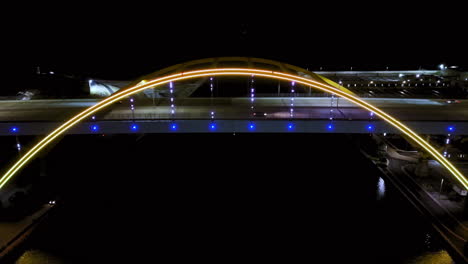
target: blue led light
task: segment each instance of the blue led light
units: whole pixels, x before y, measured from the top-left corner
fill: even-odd
[[[367,125],[366,127],[368,131],[372,131],[376,128],[372,125]]]
[[[17,133],[19,130],[19,128],[17,127],[11,127],[10,130],[11,133]]]
[[[254,131],[256,128],[255,124],[254,123],[250,123],[248,126],[248,128],[250,131]]]
[[[176,123],[172,123],[170,124],[170,128],[172,131],[176,131],[178,129],[178,125]]]
[[[209,129],[212,131],[216,130],[217,127],[215,123],[211,123],[209,126]]]
[[[294,130],[295,127],[294,124],[290,123],[287,125],[287,129],[290,131]]]
[[[455,127],[453,126],[449,126],[448,128],[447,126],[447,130],[450,132],[454,132],[455,131]]]
[[[327,126],[327,130],[330,131],[334,130],[334,125],[332,124],[328,124]]]
[[[132,124],[130,127],[131,130],[133,131],[137,131],[139,127],[138,126],[137,124]]]
[[[99,130],[99,126],[97,125],[93,125],[90,127],[91,131],[95,132]]]

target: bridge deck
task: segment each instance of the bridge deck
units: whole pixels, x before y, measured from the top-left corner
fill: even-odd
[[[255,109],[268,114],[266,118],[252,119],[249,98],[192,98],[176,99],[176,119],[187,124],[184,130],[181,126],[180,132],[205,132],[210,118],[210,112],[215,110],[215,119],[221,123],[218,132],[225,132],[242,131],[241,127],[246,127],[245,122],[252,120],[266,125],[258,132],[279,132],[284,131],[285,122],[290,122],[289,114],[291,102],[289,96],[280,98],[255,98]],[[357,107],[343,99],[333,99],[333,108],[331,98],[322,97],[316,98],[294,98],[294,113],[295,131],[317,133],[323,132],[350,133],[369,133],[365,128],[370,122],[377,124],[375,132],[397,132],[388,126],[372,118],[369,112]],[[448,126],[456,125],[456,130],[450,132],[460,134],[468,134],[468,100],[448,105],[445,100],[421,99],[367,98],[367,101],[408,124],[418,132],[433,134],[446,134]],[[10,127],[15,126],[23,127],[16,133],[23,134],[43,134],[80,111],[94,104],[99,101],[90,99],[75,99],[67,100],[0,101],[0,135],[11,135]],[[130,111],[129,102],[118,103],[98,115],[96,119],[98,123],[106,123],[107,133],[128,133],[128,122],[143,121],[140,132],[154,133],[167,132],[167,122],[172,119],[167,99],[151,100],[145,99],[136,99],[134,112]],[[326,127],[331,116],[335,119],[337,129],[333,131],[327,131]],[[80,128],[74,129],[72,133],[90,133],[88,124],[83,124]],[[333,109],[332,115],[329,109]]]

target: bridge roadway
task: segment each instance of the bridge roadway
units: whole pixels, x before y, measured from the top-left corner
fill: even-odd
[[[253,118],[250,109],[251,103],[249,98],[175,98],[176,118],[179,132],[207,132],[210,119],[210,112],[214,111],[218,132],[248,131],[247,126],[252,120],[256,122],[257,132],[284,132],[285,125],[294,122],[294,132],[302,132],[369,133],[368,125],[373,124],[372,133],[398,133],[394,129],[376,117],[372,118],[369,112],[354,105],[344,99],[333,98],[333,108],[331,97],[294,97],[294,120],[290,120],[291,97],[265,97],[255,99],[255,110],[267,113],[267,118]],[[447,103],[447,100],[437,99],[379,98],[366,98],[365,100],[401,120],[421,134],[447,134],[450,126],[455,127],[451,134],[468,134],[468,100],[461,100],[457,103]],[[0,101],[0,135],[28,135],[43,134],[80,111],[98,102],[98,99],[73,99],[63,100],[4,101]],[[135,97],[135,109],[132,114],[129,100],[118,103],[98,114],[95,121],[84,122],[69,132],[73,134],[96,133],[88,128],[92,122],[98,124],[100,132],[113,133],[128,133],[130,124],[135,120],[138,124],[138,131],[144,133],[153,133],[168,132],[168,124],[172,119],[167,99],[150,99]],[[331,115],[334,119],[333,131],[327,129]],[[12,132],[11,127],[18,127],[17,131]]]

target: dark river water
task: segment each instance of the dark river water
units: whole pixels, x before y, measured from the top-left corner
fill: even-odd
[[[67,136],[46,156],[48,189],[61,197],[60,205],[47,221],[33,234],[15,263],[177,263],[186,262],[223,263],[273,262],[288,263],[453,263],[427,222],[358,150],[346,135],[257,134],[187,135],[169,135]]]

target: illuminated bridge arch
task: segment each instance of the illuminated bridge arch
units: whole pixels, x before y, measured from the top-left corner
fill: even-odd
[[[286,81],[294,82],[342,97],[367,110],[372,112],[398,130],[416,144],[425,150],[436,160],[442,164],[464,188],[468,190],[468,181],[460,171],[455,167],[433,147],[409,128],[385,112],[359,98],[355,94],[343,87],[323,77],[299,67],[279,62],[264,59],[239,57],[226,57],[222,58],[212,58],[193,61],[169,67],[146,76],[132,83],[126,88],[75,115],[42,139],[10,167],[0,178],[0,189],[42,150],[71,128],[86,118],[116,102],[136,93],[155,87],[172,82],[204,77],[225,76],[256,76]]]

